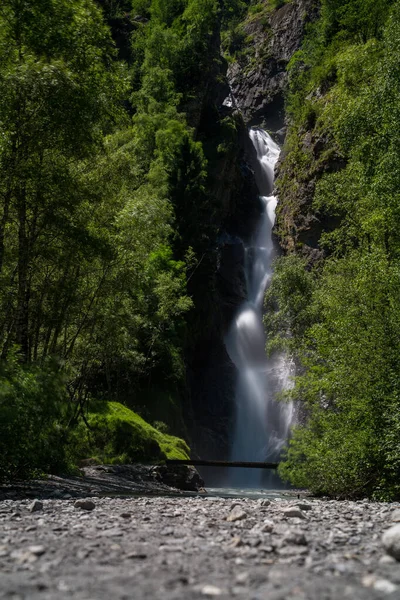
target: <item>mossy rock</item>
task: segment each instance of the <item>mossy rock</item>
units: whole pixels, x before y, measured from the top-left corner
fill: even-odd
[[[80,459],[94,457],[100,462],[124,464],[137,462],[152,463],[159,463],[166,459],[189,459],[190,450],[185,441],[177,437],[160,432],[131,410],[117,402],[96,402],[91,404],[89,412],[86,417],[90,429],[81,421],[74,433],[74,442]]]

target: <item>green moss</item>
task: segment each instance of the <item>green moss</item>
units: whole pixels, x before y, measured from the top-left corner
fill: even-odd
[[[159,462],[168,459],[189,459],[190,450],[185,441],[177,437],[163,433],[148,423],[137,414],[118,402],[96,402],[91,405],[86,418],[89,428],[82,421],[76,428],[74,434],[74,440],[79,458],[95,458],[101,462],[112,463],[152,462]]]

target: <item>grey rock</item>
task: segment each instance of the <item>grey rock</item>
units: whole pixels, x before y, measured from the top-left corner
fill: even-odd
[[[287,517],[292,518],[298,518],[305,519],[307,518],[303,511],[298,508],[293,507],[289,507],[282,510],[282,514]]]
[[[292,530],[294,531],[289,531],[284,537],[282,541],[285,544],[303,545],[305,546],[309,543],[305,535],[302,531]]]
[[[226,519],[229,522],[234,522],[246,519],[247,517],[247,513],[240,508],[239,506],[235,506],[231,512]]]
[[[396,509],[391,515],[391,521],[394,522],[400,522],[400,509]]]
[[[261,533],[262,532],[266,532],[271,533],[274,529],[274,522],[266,518],[260,528]]]
[[[204,596],[210,597],[214,597],[222,595],[223,593],[222,589],[216,586],[212,585],[206,585],[201,588],[201,594]]]
[[[74,507],[76,508],[88,511],[91,511],[95,509],[96,505],[92,500],[86,499],[80,499],[76,501],[75,500]]]
[[[244,29],[247,36],[246,57],[230,65],[227,74],[233,97],[234,104],[242,113],[245,122],[249,122],[255,119],[268,118],[268,113],[278,112],[282,97],[287,85],[288,79],[286,68],[289,61],[301,44],[306,24],[316,16],[315,3],[311,0],[295,0],[284,5],[278,10],[272,11],[268,19],[268,23],[265,23],[265,13],[248,20],[244,25]],[[267,121],[266,126],[271,129],[277,129]]]
[[[40,501],[36,499],[30,504],[30,505],[28,508],[30,512],[37,512],[43,510],[43,503]]]
[[[295,505],[303,511],[311,511],[312,509],[312,504],[307,502],[299,502]]]
[[[267,507],[271,505],[271,501],[267,499],[263,499],[259,501],[260,506],[263,507]]]
[[[40,556],[44,554],[46,552],[46,548],[42,545],[34,545],[28,547],[28,552],[36,556]]]
[[[384,546],[387,553],[394,558],[400,562],[400,524],[399,524],[392,527],[383,534],[382,538],[382,542]]]

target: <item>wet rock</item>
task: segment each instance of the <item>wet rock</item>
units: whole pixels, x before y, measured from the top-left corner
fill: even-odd
[[[383,534],[382,541],[383,544],[387,553],[394,558],[400,562],[400,524],[399,524],[392,527]]]
[[[199,491],[203,489],[205,484],[199,473],[194,467],[185,465],[178,465],[176,466],[158,466],[153,469],[153,474],[156,479],[165,485],[185,491]]]

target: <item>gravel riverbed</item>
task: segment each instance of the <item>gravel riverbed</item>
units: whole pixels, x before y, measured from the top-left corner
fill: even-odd
[[[394,527],[394,538],[400,526],[400,504],[286,499],[228,499],[202,496],[188,497],[154,497],[23,500],[4,500],[0,502],[0,599],[62,599],[73,598],[81,600],[114,599],[173,599],[236,598],[250,600],[323,600],[400,599],[400,564],[388,554],[381,534]],[[385,541],[390,553],[400,551],[400,540]]]

